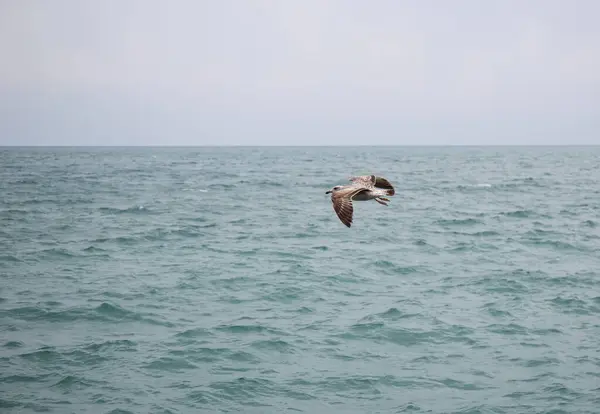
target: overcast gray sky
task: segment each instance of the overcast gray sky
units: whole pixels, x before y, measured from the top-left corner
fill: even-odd
[[[508,0],[496,1],[466,0],[301,0],[162,0],[0,0],[0,145],[234,145],[469,144],[600,144],[600,0]]]

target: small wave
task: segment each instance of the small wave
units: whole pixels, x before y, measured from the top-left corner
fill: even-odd
[[[447,378],[442,380],[436,381],[449,388],[457,389],[461,390],[470,391],[485,389],[484,387],[481,387],[475,384],[465,382],[449,378]]]
[[[483,231],[479,231],[471,233],[469,232],[463,232],[457,231],[451,232],[451,234],[467,236],[478,237],[489,237],[501,235],[498,232],[490,230],[485,230]]]
[[[44,374],[38,373],[35,375],[10,375],[2,377],[0,375],[0,383],[7,383],[5,384],[14,383],[24,383],[45,382],[50,375],[51,374]],[[0,407],[2,407],[1,403]]]
[[[207,221],[208,221],[208,219],[204,217],[199,216],[197,217],[191,217],[184,219],[187,221],[198,222],[203,223]]]
[[[111,256],[107,253],[110,251],[91,245],[81,250],[86,253],[91,257],[103,257],[107,258]]]
[[[497,236],[501,234],[497,232],[492,230],[484,230],[486,231],[481,231],[469,234],[472,236],[480,237],[484,237]]]
[[[582,224],[585,226],[593,228],[596,228],[598,226],[598,222],[591,220],[585,220]]]
[[[126,208],[104,207],[99,208],[100,212],[108,214],[153,214],[154,212],[142,205],[133,206]]]
[[[315,309],[309,307],[303,306],[291,312],[302,314],[314,313],[315,311]]]
[[[38,251],[37,254],[40,254],[47,257],[48,258],[73,258],[78,256],[64,248],[49,248],[51,249],[46,249]]]
[[[512,188],[524,186],[525,187],[529,186],[540,187],[544,187],[544,184],[540,182],[533,177],[526,177],[522,178],[517,178],[513,179],[508,183],[502,185],[506,187]]]
[[[541,329],[534,329],[532,332],[533,334],[542,336],[549,335],[557,334],[561,334],[564,333],[560,330],[555,328],[543,328]]]
[[[54,384],[49,387],[54,388],[59,388],[65,391],[69,390],[74,389],[80,390],[86,388],[97,385],[77,376],[67,375]]]
[[[567,209],[563,209],[558,213],[565,216],[576,217],[578,216],[578,213],[575,211]]]
[[[20,341],[9,341],[4,344],[5,349],[6,348],[13,349],[20,348],[24,346],[24,343]]]
[[[550,346],[545,343],[537,343],[529,341],[527,342],[520,342],[520,345],[524,347],[535,348],[549,348]]]
[[[53,362],[60,361],[64,359],[63,355],[52,348],[48,348],[46,349],[42,349],[35,351],[22,354],[19,355],[21,358],[32,361],[47,363]]]
[[[172,234],[177,236],[181,236],[187,238],[194,238],[199,237],[204,235],[204,233],[203,232],[193,228],[184,228],[182,229],[177,229],[172,231]],[[198,226],[199,229],[203,226]]]
[[[275,382],[265,379],[241,377],[231,381],[217,382],[210,384],[210,388],[217,390],[224,396],[226,396],[238,399],[243,398],[247,401],[250,401],[258,396],[264,396],[274,393],[278,388]]]
[[[85,347],[86,350],[96,352],[100,352],[109,350],[112,351],[135,351],[137,346],[136,342],[128,340],[110,340],[98,343],[91,344]]]
[[[286,287],[277,291],[263,297],[268,301],[282,303],[291,303],[295,301],[305,297],[310,294],[310,291],[304,288],[294,287]]]
[[[435,223],[442,226],[450,226],[471,225],[480,224],[481,220],[470,218],[466,218],[468,219],[441,219],[436,221]]]
[[[104,363],[106,358],[87,352],[80,350],[76,350],[67,352],[61,351],[53,347],[44,347],[36,351],[20,354],[19,357],[29,361],[46,364],[55,364],[58,366],[74,366],[74,367],[89,366]]]
[[[417,385],[423,386],[427,385],[429,388],[437,386],[431,381],[418,378],[405,379],[396,377],[392,375],[373,376],[357,375],[348,375],[341,377],[325,377],[324,379],[313,384],[319,388],[334,392],[339,395],[340,394],[354,397],[357,395],[363,394],[371,396],[381,394],[380,387],[391,387],[396,388],[413,387]],[[296,380],[295,384],[301,385]]]
[[[528,244],[543,247],[550,247],[559,250],[574,250],[578,251],[585,250],[583,247],[579,248],[569,243],[561,241],[533,239],[534,240],[527,241]]]
[[[263,340],[252,342],[251,346],[258,349],[268,351],[274,351],[284,353],[294,353],[294,346],[285,341],[281,340],[272,339],[270,340]]]
[[[527,218],[532,217],[537,215],[532,211],[530,210],[513,210],[515,211],[504,212],[500,214],[507,217],[516,218]]]
[[[1,211],[0,210],[0,214],[4,214],[21,215],[27,215],[31,213],[32,212],[28,210],[16,209],[10,209]]]
[[[96,313],[114,321],[141,321],[155,325],[158,325],[171,327],[174,325],[168,322],[156,320],[132,311],[127,310],[119,306],[104,302],[94,309]]]
[[[410,274],[418,272],[417,268],[410,266],[400,266],[396,264],[389,261],[383,260],[378,260],[374,262],[375,266],[381,269],[386,271],[387,273],[398,274]]]
[[[254,181],[242,180],[237,183],[244,186],[246,185],[250,185],[262,187],[285,187],[285,185],[280,182],[274,181],[269,181],[265,180],[259,181]]]
[[[490,315],[498,318],[510,318],[514,316],[509,312],[505,310],[499,309],[494,305],[496,304],[486,304],[484,307],[488,312]]]
[[[113,241],[119,244],[126,245],[133,245],[139,243],[140,239],[138,237],[128,236],[120,236],[110,239],[105,239],[108,241]]]
[[[181,370],[194,369],[199,367],[183,358],[178,358],[162,357],[147,364],[142,367],[153,370],[165,371],[174,372],[180,372]]]
[[[492,184],[486,183],[479,183],[477,184],[467,185],[461,184],[456,187],[458,190],[465,191],[469,190],[480,191],[483,189],[487,189],[492,188]]]
[[[26,199],[19,202],[18,201],[18,205],[24,206],[31,205],[39,205],[48,203],[49,204],[53,204],[57,202],[57,198],[46,198],[42,199],[38,198],[34,198],[30,199]]]
[[[535,228],[525,233],[527,236],[531,236],[550,235],[557,235],[561,234],[555,231],[551,230],[547,230],[538,228]]]
[[[284,238],[302,239],[309,238],[313,238],[319,235],[318,233],[314,232],[299,232],[294,234],[290,237],[288,236]]]
[[[193,329],[189,329],[185,331],[177,333],[175,336],[179,338],[188,338],[209,337],[214,335],[208,330],[204,328],[195,328]]]
[[[187,349],[185,350],[173,350],[169,351],[169,354],[181,357],[184,356],[194,363],[205,363],[231,361],[237,362],[256,363],[260,362],[260,359],[251,353],[244,351],[238,351],[228,348],[199,347],[192,350]]]
[[[140,314],[105,302],[93,309],[82,307],[77,307],[61,310],[53,310],[49,311],[39,307],[25,307],[9,309],[5,312],[14,318],[23,320],[32,321],[67,322],[77,320],[88,320],[95,321],[99,320],[117,322],[136,321],[145,322],[150,324],[166,326],[172,326],[171,323],[154,319],[146,315]]]
[[[14,256],[10,255],[1,255],[0,258],[0,263],[3,262],[12,262],[14,263],[21,262],[21,260]]]
[[[21,185],[26,184],[24,185],[31,184],[35,185],[41,182],[40,178],[43,178],[41,177],[37,177],[37,179],[35,178],[26,178],[18,179],[14,181],[13,181],[9,184],[19,185]]]
[[[217,223],[208,223],[210,224],[202,225],[198,225],[191,228],[201,229],[205,229],[214,228],[218,226]],[[204,222],[207,220],[205,219],[200,220],[203,222]]]
[[[552,401],[559,401],[567,404],[572,402],[583,394],[580,393],[571,388],[567,387],[560,383],[555,383],[542,389],[543,392],[548,394],[547,400]]]
[[[407,316],[401,312],[401,311],[394,307],[387,309],[386,311],[376,315],[377,316],[387,320],[396,320]]]
[[[15,308],[5,310],[4,313],[9,316],[16,319],[27,320],[34,320],[38,318],[45,313],[43,309],[33,306],[27,306],[23,307]]]
[[[237,334],[261,333],[282,334],[284,333],[280,331],[266,326],[260,325],[222,325],[215,328],[220,331],[224,331]]]
[[[571,313],[583,315],[592,313],[589,311],[595,308],[593,307],[589,307],[586,302],[578,298],[567,298],[558,296],[551,300],[551,302],[553,305],[561,310],[566,313]]]
[[[108,298],[117,299],[126,299],[124,300],[140,299],[145,297],[147,296],[143,293],[139,292],[135,293],[123,293],[115,291],[103,291],[103,292],[99,294],[101,295]]]
[[[505,335],[525,335],[529,334],[528,329],[520,325],[512,323],[508,324],[493,324],[486,327],[489,332],[497,333]]]
[[[217,406],[224,403],[225,399],[214,395],[210,392],[203,390],[196,390],[191,392],[186,396],[186,400],[187,400],[196,404],[202,404],[211,407]]]
[[[354,324],[349,328],[353,331],[359,333],[366,333],[381,329],[382,328],[386,325],[382,322],[360,322],[355,324]]]
[[[306,397],[303,393],[283,388],[275,382],[267,379],[241,377],[236,379],[228,381],[214,382],[210,384],[208,389],[196,390],[187,395],[186,398],[197,404],[201,404],[211,408],[215,406],[223,406],[224,403],[234,401],[243,401],[247,411],[251,407],[257,407],[254,411],[259,412],[263,412],[265,408],[271,406],[262,402],[262,398],[279,394],[288,396],[293,398],[300,399],[299,395],[302,395],[303,399],[312,399],[312,397]]]
[[[383,322],[372,322],[352,325],[350,332],[346,332],[340,335],[346,339],[351,339],[362,340],[366,337],[376,341],[380,341],[389,342],[407,347],[426,344],[439,344],[451,342],[456,342],[467,343],[471,345],[475,344],[475,341],[469,337],[474,332],[470,329],[462,326],[450,326],[432,330],[426,331],[398,328],[394,328],[386,327]]]
[[[527,285],[517,280],[505,277],[499,276],[486,276],[475,282],[474,285],[482,286],[487,292],[504,293],[512,293],[521,294],[529,292],[529,289]]]
[[[561,362],[558,359],[549,357],[542,357],[544,358],[536,359],[522,360],[521,364],[526,367],[529,368],[533,368],[541,366],[550,365],[557,365]]]
[[[102,304],[95,308],[95,311],[101,314],[117,318],[124,318],[133,314],[134,313],[118,306],[104,302]]]
[[[233,184],[227,184],[221,183],[219,184],[213,184],[209,185],[209,190],[231,190],[237,187]]]

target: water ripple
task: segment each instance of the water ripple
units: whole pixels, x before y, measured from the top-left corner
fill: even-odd
[[[435,413],[596,413],[600,403],[598,341],[600,334],[600,245],[598,191],[600,154],[596,148],[318,148],[44,148],[0,149],[0,279],[0,412],[185,413],[189,412],[308,413],[424,412]],[[399,188],[388,208],[374,203],[356,203],[352,230],[340,224],[324,191],[359,171],[379,170]]]

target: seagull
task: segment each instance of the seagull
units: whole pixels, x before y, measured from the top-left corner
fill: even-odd
[[[367,201],[373,199],[379,203],[386,206],[390,200],[382,196],[393,196],[395,192],[394,188],[387,179],[373,175],[366,175],[364,176],[353,176],[348,179],[353,183],[349,185],[339,185],[326,192],[326,194],[331,194],[331,198],[334,210],[342,223],[348,227],[351,227],[353,216],[353,201]]]

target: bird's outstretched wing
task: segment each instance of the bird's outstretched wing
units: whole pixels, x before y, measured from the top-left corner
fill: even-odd
[[[362,185],[369,188],[373,188],[374,185],[376,180],[376,176],[374,175],[365,175],[363,176],[353,176],[349,177],[349,181],[350,181],[355,185]]]
[[[364,191],[368,191],[368,188],[356,186],[358,187],[352,187],[332,193],[331,199],[333,204],[333,208],[341,222],[348,227],[351,227],[353,219],[353,206],[352,199],[358,194]]]
[[[393,196],[395,193],[395,189],[387,179],[373,175],[367,175],[363,176],[354,176],[349,178],[349,181],[353,182],[356,185],[361,185],[370,188],[379,188],[389,190],[388,195]]]

